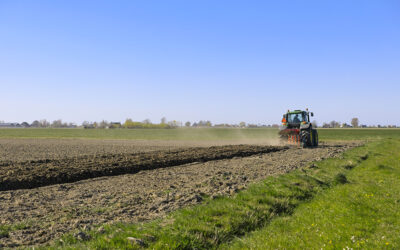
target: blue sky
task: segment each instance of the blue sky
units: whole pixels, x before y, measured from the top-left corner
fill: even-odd
[[[39,119],[59,119],[80,123],[84,120],[97,121],[104,119],[111,121],[124,121],[127,117],[139,121],[148,118],[157,123],[161,117],[183,121],[210,120],[214,123],[237,123],[241,121],[269,124],[279,122],[282,114],[288,109],[308,108],[314,112],[316,120],[321,124],[333,120],[349,122],[352,117],[358,117],[362,124],[400,124],[400,1],[179,1],[26,1],[2,0],[0,4],[0,120],[21,122]]]

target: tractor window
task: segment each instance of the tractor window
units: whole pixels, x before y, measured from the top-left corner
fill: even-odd
[[[309,122],[308,115],[305,113],[301,114],[303,115],[303,121],[308,122]]]
[[[299,123],[303,121],[305,121],[304,116],[302,113],[298,113],[296,114],[288,114],[288,122],[291,123]]]

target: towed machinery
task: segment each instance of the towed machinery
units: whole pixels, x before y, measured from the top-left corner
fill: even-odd
[[[307,147],[314,147],[318,146],[318,134],[316,129],[315,129],[310,121],[310,114],[313,118],[313,113],[308,111],[308,108],[304,111],[300,110],[289,111],[283,115],[282,122],[279,133],[281,139],[288,142],[289,144],[293,144],[298,145],[304,148]]]

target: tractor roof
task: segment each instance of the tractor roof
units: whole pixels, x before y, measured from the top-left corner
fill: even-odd
[[[286,113],[291,114],[297,114],[302,113],[307,111],[297,110],[293,110],[295,111],[289,111]]]

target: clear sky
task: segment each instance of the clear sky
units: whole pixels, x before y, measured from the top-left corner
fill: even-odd
[[[112,121],[123,121],[127,118],[140,121],[148,118],[157,123],[163,115],[169,120],[191,121],[210,120],[214,123],[236,123],[243,121],[254,123],[280,123],[281,115],[288,109],[311,109],[319,123],[335,120],[349,123],[352,117],[358,117],[363,124],[400,124],[400,1],[347,1],[306,1],[186,1],[34,1],[0,0],[0,120],[12,122],[31,121],[44,118],[51,121],[57,119],[74,122],[107,120]]]

